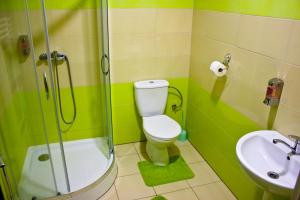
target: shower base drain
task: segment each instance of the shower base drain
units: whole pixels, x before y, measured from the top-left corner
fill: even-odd
[[[275,172],[271,171],[267,173],[268,176],[273,179],[278,179],[279,178],[279,174]]]
[[[49,160],[49,154],[41,154],[38,158],[39,161],[45,161]]]

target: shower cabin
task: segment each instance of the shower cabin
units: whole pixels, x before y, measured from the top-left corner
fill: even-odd
[[[113,183],[117,172],[113,150],[111,108],[109,53],[107,11],[107,0],[74,0],[70,1],[46,0],[0,0],[0,146],[0,180],[2,192],[6,200],[19,199],[24,200],[69,198],[74,199],[97,199],[105,193]]]

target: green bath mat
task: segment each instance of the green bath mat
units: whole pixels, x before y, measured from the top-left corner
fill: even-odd
[[[152,200],[168,200],[166,198],[160,195],[157,196],[151,199]]]
[[[143,178],[146,185],[149,186],[155,186],[169,183],[191,178],[194,177],[194,173],[192,171],[181,156],[174,156],[170,158],[170,164],[164,167],[158,166],[153,165],[150,161],[142,161],[138,163],[138,166]]]

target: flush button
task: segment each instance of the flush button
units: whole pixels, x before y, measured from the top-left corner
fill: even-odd
[[[153,81],[149,81],[150,84],[151,82],[151,84],[155,82]]]

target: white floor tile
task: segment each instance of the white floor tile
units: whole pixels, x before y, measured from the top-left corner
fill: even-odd
[[[191,146],[179,146],[180,152],[182,156],[187,163],[193,163],[201,161],[205,161],[204,160],[202,157],[194,147],[190,145]]]
[[[106,192],[99,200],[118,200],[117,191],[116,193],[115,185],[114,185],[109,189],[110,190]]]
[[[114,148],[116,157],[119,157],[133,154],[137,154],[137,152],[135,148],[133,143],[128,144],[116,145]]]
[[[185,180],[181,181],[179,181],[171,183],[161,185],[157,186],[154,186],[154,189],[157,194],[168,193],[166,192],[171,192],[184,189],[187,188],[189,188],[189,186]]]
[[[205,185],[194,187],[193,189],[200,200],[235,200],[235,198],[227,188],[222,182],[215,182],[217,183],[213,183]],[[229,191],[230,193],[230,194],[228,193]]]
[[[163,196],[168,200],[198,200],[195,194],[192,190],[192,189],[188,188],[190,189],[186,189],[173,192],[162,194],[162,196]]]
[[[146,152],[146,141],[142,142],[138,142],[134,143],[134,145],[136,150],[139,154],[143,152]]]
[[[116,158],[117,163],[118,167],[118,176],[123,176],[128,175],[135,174],[139,173],[138,164],[138,163],[140,160],[138,154],[132,154],[134,155],[130,155],[119,157]]]
[[[200,162],[196,163],[190,164],[189,165],[194,173],[195,175],[195,177],[191,179],[187,180],[189,185],[192,187],[196,186],[210,183],[215,182],[220,180],[218,176],[215,173],[209,166],[206,162]]]
[[[155,194],[154,189],[145,185],[143,180],[140,174],[137,174],[135,175],[126,176],[122,177],[118,177],[115,183],[117,192],[118,194],[119,200],[130,200],[142,198],[152,196],[156,195]]]

